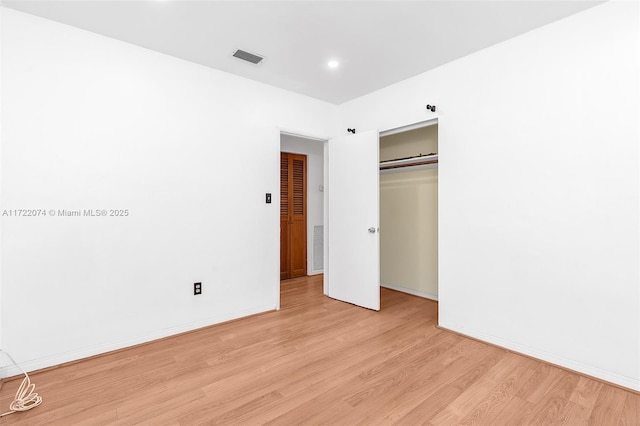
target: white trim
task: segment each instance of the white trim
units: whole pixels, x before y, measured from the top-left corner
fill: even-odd
[[[323,157],[323,183],[324,187],[323,198],[323,228],[324,226],[323,235],[323,274],[324,272],[323,281],[323,294],[328,297],[329,290],[328,273],[329,269],[329,265],[328,261],[329,257],[328,236],[329,230],[328,212],[329,198],[329,189],[330,191],[328,180],[329,171],[328,158],[328,143],[325,143],[323,147],[324,148]]]
[[[637,48],[636,57],[637,58],[640,58],[640,43],[636,43]],[[637,29],[637,24],[640,20],[640,8],[638,8],[636,19],[636,27]],[[636,120],[637,133],[635,134],[640,134],[640,120]],[[635,99],[640,99],[640,85],[636,84],[637,90],[637,98]],[[637,370],[635,371],[640,371],[640,356],[637,361]],[[638,150],[638,155],[637,164],[640,164],[640,150]],[[636,293],[638,294],[638,300],[637,301],[639,307],[640,305],[640,291]],[[640,313],[637,317],[638,327],[640,327]],[[640,379],[637,388],[635,389],[640,391]],[[636,59],[636,64],[638,63]],[[637,64],[635,68],[637,69]],[[640,339],[640,336],[637,337]]]
[[[438,296],[433,294],[428,293],[400,286],[394,285],[395,284],[380,283],[380,286],[391,289],[397,291],[432,300],[438,301]]]
[[[279,215],[280,203],[280,184],[279,179],[274,182],[276,190],[271,189],[272,193],[272,203],[276,205],[278,213],[274,214],[277,225],[276,226],[277,231],[275,241],[278,255],[277,258],[278,260],[274,266],[274,271],[276,279],[275,290],[275,305],[278,312],[281,308],[281,281],[280,258],[281,249],[280,245],[281,241],[280,232],[280,219]],[[280,174],[281,150],[281,145],[282,133],[280,129],[276,128],[277,135],[274,138],[275,145],[274,152],[275,150],[273,163],[278,165],[278,175]]]
[[[395,128],[393,128],[382,131],[379,132],[379,137],[383,137],[405,132],[413,130],[438,124],[438,117],[427,120]]]
[[[325,142],[327,142],[329,138],[321,136],[311,136],[307,135],[303,132],[297,130],[287,129],[279,127],[277,127],[278,130],[280,135],[286,135],[300,138],[318,141]]]
[[[640,381],[638,378],[621,375],[582,363],[558,356],[529,346],[516,343],[482,332],[476,330],[454,325],[439,323],[439,327],[482,341],[493,344],[505,349],[514,351],[521,354],[525,355],[590,376],[636,391],[640,391]]]
[[[327,177],[328,168],[327,157],[327,147],[328,137],[317,136],[310,136],[303,131],[277,126],[278,136],[277,140],[278,152],[278,165],[280,161],[279,157],[281,150],[281,139],[282,135],[286,135],[309,140],[314,141],[322,142],[324,147],[323,158],[323,184],[324,188],[323,203],[323,223],[324,229],[323,244],[324,268],[319,270],[314,270],[310,272],[307,264],[307,276],[323,274],[327,271],[328,248],[327,239],[328,224],[327,215],[328,192]],[[280,310],[281,287],[280,280],[280,264],[278,259],[278,284],[276,290],[277,292],[276,301],[277,299],[276,310]],[[326,296],[328,290],[328,283],[325,275],[323,282],[323,291]],[[280,240],[278,236],[278,253],[280,253]],[[280,225],[278,221],[278,230]]]

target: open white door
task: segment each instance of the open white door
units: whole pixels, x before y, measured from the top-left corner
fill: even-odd
[[[375,310],[380,310],[379,221],[379,138],[376,130],[330,139],[327,148],[328,218],[327,223],[328,261],[326,266],[327,292],[329,297]]]

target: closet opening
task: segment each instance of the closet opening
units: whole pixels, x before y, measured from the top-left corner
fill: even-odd
[[[404,128],[381,133],[379,151],[380,165],[380,286],[438,301],[438,119]]]

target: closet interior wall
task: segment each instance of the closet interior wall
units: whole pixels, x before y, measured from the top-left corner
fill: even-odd
[[[438,168],[418,169],[409,167],[395,170],[391,173],[382,173],[380,177],[380,250],[381,286],[387,287],[436,300],[438,295]],[[382,137],[380,139],[380,162],[438,152],[438,124],[430,126]]]

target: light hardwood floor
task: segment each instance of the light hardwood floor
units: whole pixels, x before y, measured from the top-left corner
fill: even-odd
[[[382,288],[382,311],[374,312],[323,297],[321,276],[282,282],[282,310],[246,318],[34,374],[32,379],[45,402],[31,411],[0,418],[1,425],[67,425],[132,424],[166,425],[222,424],[243,425],[276,424],[376,425],[380,424],[483,425],[640,425],[640,395],[440,329],[436,328],[437,306],[435,302]],[[0,392],[1,412],[5,411],[20,381],[5,382]]]

